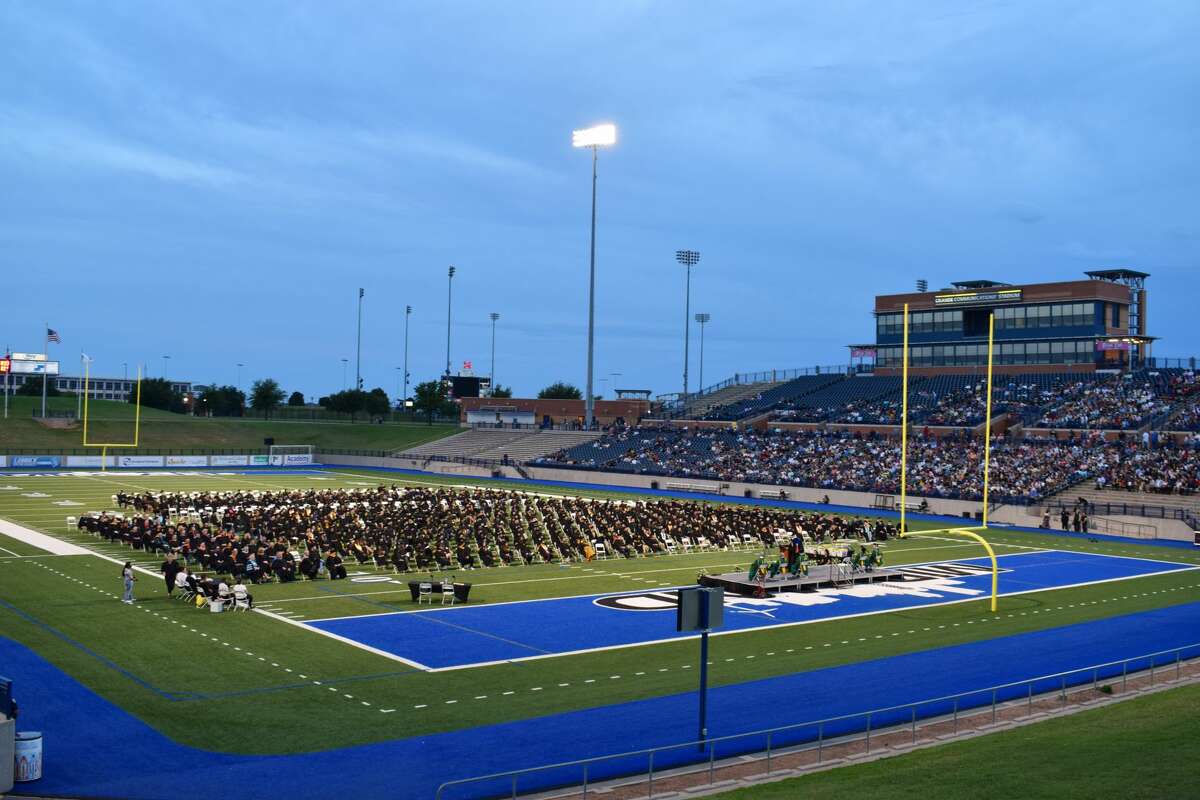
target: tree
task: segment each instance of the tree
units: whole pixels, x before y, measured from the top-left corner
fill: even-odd
[[[380,416],[387,415],[390,411],[390,400],[384,389],[377,387],[365,394],[364,403],[367,413],[373,416]]]
[[[265,378],[253,382],[251,393],[251,406],[254,410],[264,412],[264,418],[269,417],[270,412],[279,406],[284,399],[285,393],[274,379]]]
[[[428,424],[432,424],[434,413],[439,413],[449,416],[455,413],[457,406],[446,397],[446,383],[436,380],[422,383],[417,385],[414,390],[414,410],[426,412]]]
[[[513,391],[511,387],[505,387],[499,384],[497,384],[492,390],[490,396],[494,398],[512,398],[513,394]]]
[[[352,421],[357,413],[366,409],[367,405],[367,393],[360,390],[351,389],[338,392],[323,399],[323,406],[334,412],[350,414]]]
[[[239,417],[244,415],[245,401],[245,395],[241,390],[231,385],[211,386],[205,389],[194,413],[201,414],[208,413],[215,416]]]
[[[40,397],[42,393],[42,385],[43,381],[47,380],[47,376],[43,375],[38,377],[27,378],[23,384],[15,390],[15,394],[21,396],[33,396]],[[47,397],[55,397],[60,396],[60,392],[56,386],[54,381],[47,385],[46,390]]]
[[[538,399],[566,399],[577,400],[582,398],[582,393],[578,388],[564,382],[560,381],[546,387],[539,392]]]
[[[180,413],[185,413],[188,409],[183,400],[183,395],[174,390],[170,381],[162,378],[150,378],[141,380],[140,389],[140,404],[145,407]],[[136,386],[128,395],[128,402],[132,404],[139,402],[139,392]]]
[[[302,406],[306,405],[303,393],[299,391],[293,391],[287,401],[287,405],[291,407]]]

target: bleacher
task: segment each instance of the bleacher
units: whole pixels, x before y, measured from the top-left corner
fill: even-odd
[[[702,418],[711,411],[722,406],[734,404],[777,386],[780,382],[757,382],[755,383],[735,383],[708,394],[697,394],[690,397],[682,409],[669,416],[676,418],[695,419]]]
[[[791,402],[832,384],[844,380],[842,375],[836,373],[801,376],[745,398],[713,409],[702,417],[706,420],[733,421],[749,418],[769,411],[783,403]]]
[[[523,463],[556,452],[598,439],[603,434],[598,431],[568,431],[543,430],[530,432],[525,436],[475,453],[472,457],[481,459],[502,460],[506,457],[510,462]]]
[[[854,412],[859,405],[870,405],[887,397],[900,396],[902,380],[899,376],[858,376],[840,380],[799,397],[776,404],[773,418],[783,421],[814,422],[839,419]]]
[[[397,452],[392,455],[411,458],[448,457],[475,457],[483,451],[505,446],[531,435],[531,431],[527,430],[472,428],[460,433]]]

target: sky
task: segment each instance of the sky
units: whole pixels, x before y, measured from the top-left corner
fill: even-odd
[[[0,268],[7,300],[0,315],[0,343],[19,351],[40,351],[46,322],[63,336],[50,350],[71,374],[87,351],[95,373],[120,376],[124,364],[177,378],[225,384],[264,378],[317,398],[355,380],[357,288],[364,288],[361,361],[364,384],[397,395],[404,355],[404,307],[412,305],[407,358],[412,384],[440,375],[446,364],[447,266],[454,265],[450,361],[489,374],[495,311],[495,379],[525,397],[557,379],[585,385],[591,153],[570,147],[572,129],[615,122],[620,141],[598,154],[595,391],[610,397],[614,385],[670,394],[682,388],[686,279],[676,249],[702,253],[692,272],[690,311],[708,313],[702,375],[706,386],[741,372],[846,363],[846,344],[873,340],[872,296],[978,277],[1015,283],[1079,278],[1085,269],[1128,267],[1148,272],[1150,333],[1161,337],[1156,356],[1197,355],[1194,312],[1200,289],[1200,158],[1200,3],[1182,2],[676,2],[397,2],[270,0],[188,3],[7,0],[0,8]],[[690,387],[700,380],[699,331],[692,323]]]

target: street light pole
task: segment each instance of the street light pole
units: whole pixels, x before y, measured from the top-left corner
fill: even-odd
[[[493,312],[489,315],[492,322],[491,357],[491,367],[489,381],[489,396],[493,395],[495,387],[495,343],[496,323],[500,316],[498,312]]]
[[[340,358],[343,365],[343,390],[347,389],[347,374],[348,358]]]
[[[169,355],[162,355],[163,363],[163,379],[166,380],[167,378],[167,361],[172,357]]]
[[[457,269],[451,265],[448,269],[447,317],[446,358],[445,375],[448,380],[451,373],[450,347],[451,335],[451,322],[452,280]]]
[[[686,403],[688,392],[689,345],[690,335],[690,275],[691,267],[698,263],[700,256],[699,252],[688,250],[677,250],[675,259],[686,268],[685,301],[685,352],[683,374],[683,393],[680,401]]]
[[[403,393],[404,407],[407,410],[407,390],[409,378],[408,361],[408,347],[409,319],[412,312],[412,306],[407,304],[405,315],[404,359]]]
[[[237,368],[237,383],[236,387],[238,391],[241,391],[242,369],[245,364],[240,362],[236,364]]]
[[[582,130],[573,131],[573,147],[590,147],[593,152],[591,223],[589,278],[587,365],[585,409],[585,428],[591,428],[594,420],[593,373],[594,353],[594,313],[596,214],[598,147],[616,143],[616,126],[611,124],[605,124]]]
[[[704,388],[703,381],[704,351],[705,325],[711,318],[710,313],[697,313],[694,318],[699,323],[701,332],[700,349],[700,354],[698,392],[702,392]]]

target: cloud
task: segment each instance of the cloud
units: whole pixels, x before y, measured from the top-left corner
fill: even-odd
[[[66,165],[139,174],[170,182],[222,188],[244,181],[245,175],[224,166],[174,155],[145,144],[110,137],[91,129],[56,119],[32,116],[0,110],[0,149],[11,155],[18,154],[59,166]]]

